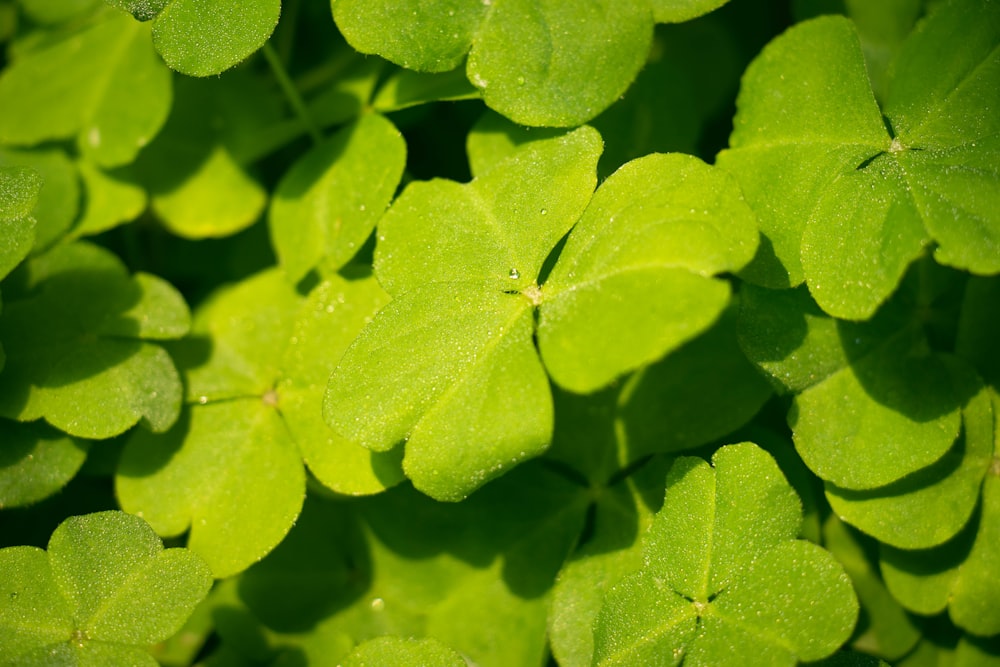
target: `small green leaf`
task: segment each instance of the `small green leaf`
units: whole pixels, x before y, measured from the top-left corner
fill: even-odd
[[[801,516],[797,498],[771,457],[754,445],[747,443],[719,449],[713,458],[714,469],[700,459],[679,458],[669,470],[664,505],[651,526],[645,545],[646,563],[642,570],[621,581],[608,594],[594,625],[595,645],[594,665],[676,664],[707,665],[726,663],[736,650],[747,665],[795,664],[797,660],[817,660],[830,654],[848,638],[857,617],[858,603],[844,571],[829,553],[810,543],[796,539]]]
[[[388,451],[405,440],[404,470],[418,488],[438,499],[458,500],[519,461],[537,455],[549,445],[552,426],[552,403],[545,375],[532,344],[532,304],[524,297],[461,284],[436,283],[409,292],[389,303],[349,348],[330,380],[324,407],[325,417],[341,434],[375,451]]]
[[[598,388],[624,372],[657,359],[708,328],[722,312],[729,300],[729,285],[711,277],[718,272],[737,270],[750,261],[756,247],[757,234],[753,216],[730,177],[687,155],[652,155],[627,164],[601,185],[583,217],[571,233],[548,280],[542,288],[538,339],[542,358],[554,380],[571,391],[586,392]]]
[[[57,148],[26,151],[0,148],[0,168],[27,168],[36,172],[41,179],[41,186],[31,215],[36,220],[33,255],[46,250],[63,237],[72,225],[78,214],[80,202],[80,185],[77,170],[64,151]]]
[[[537,281],[543,263],[558,240],[571,228],[583,212],[596,184],[596,165],[601,149],[601,138],[592,128],[584,127],[560,136],[524,144],[466,185],[440,179],[409,184],[378,225],[379,240],[375,256],[375,271],[382,286],[395,296],[425,283],[454,281],[483,282],[501,290],[522,290]]]
[[[460,655],[440,642],[431,638],[417,639],[406,639],[401,637],[385,636],[370,640],[356,647],[340,664],[344,667],[424,667],[430,665],[445,667],[464,667],[468,664]]]
[[[32,547],[14,547],[0,550],[0,562],[8,575],[0,586],[0,629],[0,651],[11,664],[40,664],[54,660],[59,664],[156,664],[143,647],[164,640],[176,632],[211,587],[211,575],[203,562],[185,549],[164,549],[161,541],[141,518],[117,512],[105,512],[66,519],[53,533],[46,552]]]
[[[38,172],[29,168],[0,166],[0,280],[4,277],[25,258],[34,245],[36,221],[32,216],[43,182]]]
[[[122,173],[106,172],[89,161],[80,161],[77,165],[85,193],[82,215],[71,231],[70,238],[77,238],[100,233],[137,218],[146,209],[147,197],[144,190]]]
[[[262,47],[276,27],[281,9],[281,0],[171,0],[157,15],[152,28],[153,45],[169,67],[184,74],[204,77],[219,74],[237,64]]]
[[[344,264],[359,250],[392,199],[405,165],[406,147],[401,135],[391,123],[378,114],[366,114],[359,119],[307,153],[288,170],[276,188],[270,210],[270,232],[279,260],[292,282],[297,282],[319,263],[335,270]]]
[[[141,420],[153,431],[166,431],[175,421],[180,405],[181,383],[171,359],[162,347],[151,342],[183,336],[188,330],[188,311],[182,297],[168,284],[148,274],[129,275],[118,259],[108,251],[83,243],[64,245],[25,265],[34,288],[23,297],[9,300],[0,323],[0,338],[9,357],[0,391],[0,413],[9,418],[28,421],[44,417],[49,423],[75,436],[104,439],[121,433]]]
[[[372,102],[372,106],[375,110],[385,113],[437,101],[453,101],[479,98],[478,91],[468,81],[459,69],[450,72],[438,73],[425,73],[402,70],[395,73],[382,84]]]
[[[118,166],[132,161],[140,149],[148,143],[165,122],[171,101],[171,76],[151,47],[148,28],[117,12],[108,12],[103,19],[77,33],[41,49],[24,54],[0,78],[0,142],[16,145],[34,145],[48,140],[75,137],[81,151],[102,166]]]
[[[887,544],[904,549],[925,549],[940,544],[957,534],[970,518],[978,501],[983,478],[991,464],[994,446],[993,415],[989,394],[970,370],[951,359],[949,365],[957,383],[971,385],[962,394],[975,394],[963,408],[963,430],[954,446],[936,463],[887,486],[865,491],[848,491],[827,482],[826,494],[832,508],[842,519]]]
[[[85,460],[90,443],[70,437],[38,424],[20,424],[6,420],[0,420],[0,441],[4,442],[0,454],[0,509],[30,505],[52,495],[66,485],[76,474]]]
[[[903,335],[881,349],[879,354],[872,354],[835,373],[797,396],[788,417],[797,450],[811,470],[828,482],[844,489],[865,490],[884,486],[935,463],[951,449],[961,425],[960,406],[964,402],[963,387],[955,381],[941,355],[927,352],[925,343],[912,335]]]

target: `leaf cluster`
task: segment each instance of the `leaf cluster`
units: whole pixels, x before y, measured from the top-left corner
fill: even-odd
[[[0,0],[0,665],[561,665],[993,665],[1000,659],[1000,51],[998,0],[767,0],[242,0]]]

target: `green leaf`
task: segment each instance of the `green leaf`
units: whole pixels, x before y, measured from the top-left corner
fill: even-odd
[[[770,287],[794,286],[804,279],[822,309],[844,319],[867,319],[895,289],[907,267],[932,240],[938,245],[934,255],[939,262],[978,273],[1000,272],[997,184],[998,124],[987,110],[997,103],[1000,23],[989,6],[969,0],[946,2],[911,34],[893,65],[885,107],[885,127],[868,83],[858,37],[851,23],[839,17],[824,17],[797,25],[767,47],[746,72],[730,149],[720,154],[718,163],[737,175],[751,205],[757,212],[767,241],[745,277]],[[927,54],[945,50],[955,52],[949,59],[935,59]],[[968,39],[955,43],[953,34],[968,34]]]
[[[457,69],[449,72],[439,73],[426,73],[401,70],[395,73],[383,83],[372,101],[372,106],[375,110],[386,113],[436,101],[454,101],[478,98],[478,91],[470,84],[461,71]]]
[[[15,145],[33,145],[49,140],[76,137],[79,149],[101,166],[118,166],[132,161],[140,149],[153,138],[166,120],[171,101],[171,76],[151,47],[148,28],[117,12],[108,12],[102,20],[93,23],[78,33],[20,57],[0,76],[0,142]]]
[[[926,349],[926,343],[904,330],[904,335],[892,339],[876,354],[869,355],[835,373],[796,396],[788,421],[793,430],[796,448],[809,468],[826,481],[844,489],[866,490],[884,486],[936,463],[951,449],[961,425],[960,408],[967,385],[953,378],[943,357]]]
[[[4,443],[0,453],[0,509],[30,505],[56,493],[74,477],[86,458],[89,443],[61,434],[37,424],[20,424],[6,420],[0,420],[0,439]]]
[[[165,639],[177,631],[211,587],[211,575],[202,561],[185,549],[164,549],[161,541],[141,518],[117,512],[105,512],[66,519],[53,533],[46,552],[33,547],[13,547],[0,550],[0,561],[6,574],[0,597],[0,648],[8,664],[68,664],[157,664],[142,648]]]
[[[26,257],[34,244],[36,221],[32,216],[43,182],[38,172],[30,168],[1,166],[0,171],[0,280],[4,277]]]
[[[847,491],[827,482],[826,494],[833,510],[843,519],[886,544],[905,549],[924,549],[941,544],[958,533],[970,518],[977,504],[983,479],[992,461],[994,448],[993,415],[989,393],[968,368],[951,362],[952,373],[958,383],[972,385],[966,393],[975,394],[963,408],[963,431],[955,445],[934,465],[911,474],[892,484],[868,491]]]
[[[77,238],[101,233],[140,216],[146,208],[147,198],[145,191],[121,172],[107,172],[87,161],[80,161],[77,165],[84,188],[85,196],[82,214],[70,233],[70,238]]]
[[[71,434],[91,438],[106,438],[123,432],[141,420],[153,431],[166,431],[174,422],[180,407],[181,385],[172,361],[162,347],[151,342],[181,337],[188,331],[188,310],[182,298],[168,283],[147,274],[129,275],[118,259],[108,251],[86,244],[63,245],[25,265],[32,289],[20,298],[9,298],[0,325],[0,337],[8,356],[0,397],[0,412],[7,418],[28,421],[43,417],[51,424]]]
[[[91,11],[100,4],[100,0],[19,0],[19,4],[26,14],[32,21],[43,24],[57,24],[66,22],[79,17]]]
[[[427,665],[434,665],[444,667],[463,667],[468,664],[459,654],[438,641],[430,638],[420,639],[408,639],[387,636],[370,640],[356,647],[341,663],[345,667],[421,667]]]
[[[657,514],[646,539],[644,568],[618,583],[608,594],[595,624],[595,665],[674,664],[705,665],[725,663],[736,649],[747,664],[795,664],[796,660],[815,660],[829,655],[849,636],[857,615],[857,602],[845,573],[831,555],[812,544],[794,539],[801,517],[798,501],[771,457],[751,443],[721,448],[713,458],[714,470],[698,458],[679,458],[670,469],[663,509]]]
[[[657,22],[677,22],[686,21],[708,13],[726,4],[729,0],[652,0],[654,16]]]
[[[270,210],[270,232],[279,260],[291,281],[297,282],[319,263],[337,270],[358,251],[391,201],[405,166],[406,147],[401,135],[391,123],[378,114],[366,114],[359,119],[307,153],[288,170],[276,188]]]
[[[465,75],[478,88],[489,106],[522,125],[577,126],[593,118],[621,95],[646,61],[652,34],[652,18],[648,0],[606,1],[570,6],[555,2],[538,3],[513,0],[494,5],[476,0],[440,0],[430,3],[411,0],[401,3],[337,0],[331,4],[337,25],[353,47],[364,53],[376,53],[406,68],[427,72],[443,72],[459,67],[468,52]]]
[[[405,440],[404,469],[417,488],[441,500],[459,500],[515,463],[543,452],[551,439],[552,405],[547,380],[532,344],[533,322],[531,303],[524,297],[461,284],[435,283],[409,292],[389,303],[348,349],[330,380],[323,409],[328,422],[349,439],[375,451],[388,451]]]
[[[204,77],[218,74],[234,66],[262,47],[276,27],[281,9],[281,0],[170,0],[157,15],[152,28],[153,45],[169,67],[184,74]]]
[[[542,288],[538,336],[540,353],[553,379],[568,390],[588,392],[606,384],[620,374],[657,359],[708,328],[722,312],[729,300],[729,285],[711,276],[722,271],[736,271],[752,259],[757,239],[753,216],[730,177],[689,156],[675,154],[651,156],[630,162],[601,185],[583,217],[571,233],[548,280]]]
[[[31,216],[36,220],[33,253],[44,251],[62,238],[72,225],[78,214],[80,203],[80,185],[77,171],[73,163],[62,150],[56,148],[25,151],[0,148],[0,168],[27,168],[36,172],[41,179],[41,187]]]
[[[429,282],[482,282],[499,290],[521,290],[535,283],[543,264],[556,242],[569,230],[583,212],[596,184],[596,165],[601,149],[601,138],[592,128],[584,127],[563,135],[525,144],[465,185],[441,179],[409,184],[378,225],[379,242],[375,254],[375,270],[381,284],[390,294],[397,295]]]

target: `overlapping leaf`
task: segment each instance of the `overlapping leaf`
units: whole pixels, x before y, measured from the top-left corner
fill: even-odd
[[[211,576],[203,561],[185,549],[164,549],[159,537],[139,518],[115,511],[68,518],[52,533],[47,552],[33,547],[12,547],[0,550],[0,568],[5,573],[0,587],[0,654],[3,665],[46,664],[107,664],[157,665],[156,661],[145,650],[148,645],[162,641],[177,631],[211,587]]]
[[[181,403],[181,382],[169,354],[155,342],[177,338],[188,332],[189,314],[182,297],[165,281],[142,272],[131,276],[112,253],[85,243],[60,246],[24,265],[24,292],[7,292],[5,308],[0,324],[0,337],[8,357],[0,392],[0,415],[25,422],[41,418],[72,435],[91,438],[105,438],[120,434],[141,420],[150,430],[163,432],[175,422]]]
[[[71,227],[79,212],[80,188],[79,176],[72,161],[63,150],[52,148],[21,150],[0,148],[0,166],[9,169],[29,169],[36,172],[42,181],[31,214],[35,221],[32,252],[37,253],[46,250],[63,237]]]
[[[349,349],[332,378],[326,401],[327,420],[345,436],[375,451],[388,451],[405,440],[404,470],[418,488],[440,499],[457,500],[518,462],[544,451],[551,439],[552,409],[545,369],[560,384],[574,391],[592,391],[635,367],[654,361],[710,326],[729,302],[729,286],[712,275],[741,268],[751,257],[757,240],[753,219],[729,177],[686,155],[657,155],[630,163],[607,181],[591,198],[601,140],[588,127],[514,147],[504,141],[482,143],[476,151],[476,177],[469,185],[440,180],[410,184],[379,223],[374,269],[382,285],[395,297]],[[546,256],[575,222],[575,227],[547,282],[540,288],[537,284]],[[533,344],[535,307],[539,307],[538,338],[544,369]]]
[[[0,509],[29,505],[50,496],[58,491],[75,475],[85,460],[89,446],[88,442],[62,434],[41,424],[21,424],[4,419],[0,421],[0,442],[4,443],[0,451]]]
[[[736,651],[745,664],[775,665],[824,658],[848,638],[857,617],[857,601],[844,571],[831,555],[811,543],[795,539],[802,519],[797,498],[772,459],[755,445],[747,443],[719,449],[713,457],[714,469],[698,458],[679,458],[670,469],[663,509],[656,515],[645,542],[645,566],[610,589],[594,625],[594,665],[676,664],[705,665],[726,663]]]
[[[144,515],[161,535],[177,535],[190,528],[189,547],[206,559],[217,577],[241,571],[270,551],[285,535],[299,513],[305,488],[303,455],[321,481],[340,491],[363,494],[378,491],[399,480],[398,458],[375,455],[332,434],[320,417],[325,382],[339,353],[385,298],[372,279],[351,282],[335,277],[322,284],[303,302],[279,270],[270,270],[218,294],[198,311],[192,339],[177,351],[187,371],[189,409],[185,419],[165,435],[137,434],[126,446],[116,481],[122,507]]]
[[[937,261],[985,275],[1000,271],[999,171],[1000,127],[992,110],[1000,101],[1000,12],[994,3],[954,0],[943,5],[908,37],[891,71],[884,109],[880,110],[870,90],[858,37],[848,19],[827,16],[797,25],[767,47],[745,74],[730,148],[719,155],[718,164],[736,174],[759,218],[766,243],[744,275],[750,280],[772,287],[794,286],[804,281],[822,309],[845,319],[867,319],[896,288],[907,267],[933,242]],[[964,34],[966,38],[955,44],[953,34]],[[928,55],[948,51],[948,59]]]
[[[376,53],[406,68],[426,72],[444,72],[465,64],[466,76],[479,90],[488,105],[517,123],[544,126],[572,126],[587,122],[613,103],[623,93],[645,63],[652,36],[653,22],[688,20],[723,5],[726,0],[635,0],[570,4],[552,1],[537,3],[524,0],[407,0],[403,2],[348,0],[332,0],[334,20],[351,45],[363,53]]]
[[[26,52],[5,70],[0,80],[0,143],[20,146],[35,145],[49,140],[75,138],[80,151],[101,166],[116,166],[132,161],[140,149],[152,140],[166,120],[171,101],[171,75],[152,49],[148,28],[117,12],[108,10],[99,20],[92,21],[80,31],[39,49]]]
[[[42,186],[42,180],[37,171],[29,168],[0,166],[0,280],[4,277],[27,256],[34,244],[36,221],[32,215]]]

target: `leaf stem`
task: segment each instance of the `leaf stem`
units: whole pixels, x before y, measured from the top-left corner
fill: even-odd
[[[273,73],[287,100],[312,139],[315,144],[321,143],[323,139],[321,132],[312,119],[302,98],[288,74],[288,73],[276,52],[269,41],[262,46],[262,51]]]

